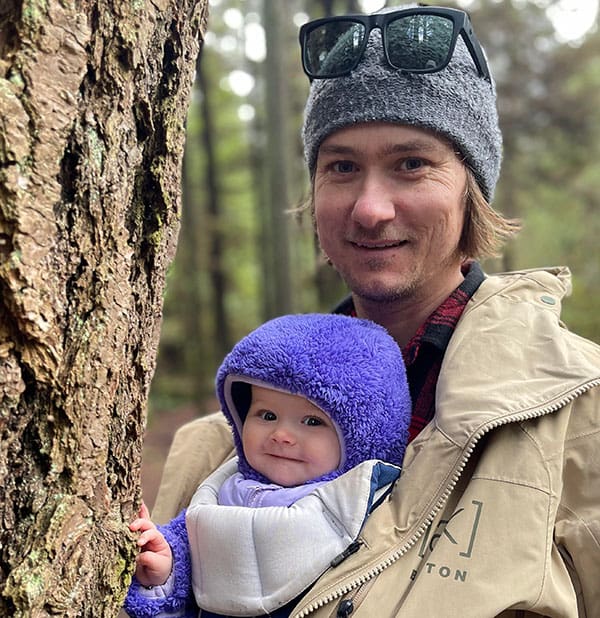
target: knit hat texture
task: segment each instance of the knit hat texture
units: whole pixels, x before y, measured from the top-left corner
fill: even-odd
[[[242,448],[241,433],[250,398],[236,396],[233,387],[242,383],[257,384],[305,397],[329,415],[337,429],[342,451],[341,465],[338,469],[315,480],[330,480],[368,459],[379,459],[401,466],[407,441],[411,412],[411,404],[404,364],[400,349],[384,328],[368,320],[333,314],[306,314],[285,316],[269,321],[242,339],[225,358],[217,373],[216,388],[222,409],[232,428],[235,445],[239,459],[239,470],[245,478],[270,482],[248,464]]]
[[[471,168],[486,199],[491,202],[499,175],[502,155],[502,139],[498,121],[495,85],[479,75],[477,68],[461,36],[458,37],[454,53],[448,66],[441,71],[421,74],[403,72],[390,66],[385,59],[380,30],[376,27],[371,33],[363,58],[354,71],[343,77],[313,80],[305,108],[302,134],[305,158],[312,177],[315,169],[319,145],[333,132],[353,124],[371,122],[390,122],[431,130],[448,138],[464,158],[467,165]],[[395,7],[393,10],[417,6],[412,4]]]

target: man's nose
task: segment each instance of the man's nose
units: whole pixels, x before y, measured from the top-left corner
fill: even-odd
[[[355,200],[352,212],[352,220],[365,229],[372,229],[383,223],[392,221],[395,217],[396,213],[393,199],[381,181],[376,178],[366,178]]]

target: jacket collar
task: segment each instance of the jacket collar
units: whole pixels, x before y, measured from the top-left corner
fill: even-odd
[[[591,379],[598,378],[598,368],[582,353],[575,336],[568,333],[560,321],[561,301],[571,291],[570,274],[566,268],[515,272],[487,278],[472,298],[459,322],[445,354],[437,386],[435,426],[462,448],[484,427],[539,415],[556,409],[559,403]]]

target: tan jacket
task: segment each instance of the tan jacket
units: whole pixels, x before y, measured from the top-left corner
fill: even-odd
[[[600,347],[565,330],[559,320],[561,298],[571,290],[567,269],[547,271],[528,271],[487,278],[468,304],[446,352],[437,388],[435,418],[407,448],[402,475],[389,499],[370,516],[362,532],[360,549],[340,564],[327,570],[299,603],[292,616],[335,617],[341,600],[352,600],[352,618],[493,618],[524,618],[534,616],[600,618]],[[232,453],[228,427],[216,414],[179,429],[165,468],[154,516],[164,522],[186,505],[199,481]]]

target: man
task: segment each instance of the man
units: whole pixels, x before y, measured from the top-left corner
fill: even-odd
[[[493,81],[466,14],[456,10],[412,6],[367,17],[323,19],[306,25],[301,30],[304,69],[312,80],[302,135],[312,184],[312,203],[321,248],[351,289],[351,296],[337,310],[381,323],[402,347],[413,400],[411,440],[405,455],[402,474],[391,497],[371,515],[353,552],[323,573],[290,616],[503,618],[535,616],[600,617],[600,348],[568,332],[560,321],[560,302],[571,288],[567,268],[531,271],[486,277],[473,259],[492,254],[518,227],[490,207],[500,167],[501,149]],[[197,483],[232,453],[225,423],[215,415],[180,429],[174,441],[153,515],[163,521],[186,505]]]

